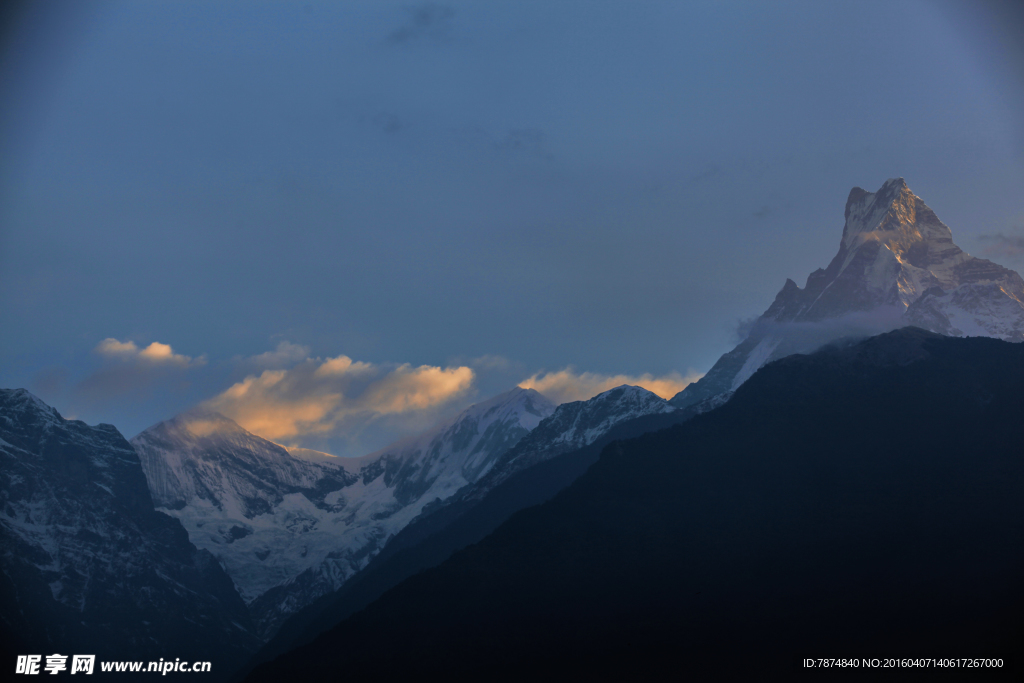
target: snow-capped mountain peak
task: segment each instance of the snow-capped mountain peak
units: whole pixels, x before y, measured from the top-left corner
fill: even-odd
[[[871,335],[912,324],[943,334],[992,336],[1008,340],[1024,341],[1024,281],[1017,273],[992,262],[969,255],[953,242],[951,231],[901,178],[888,179],[875,194],[856,187],[850,192],[845,209],[845,222],[838,252],[827,267],[810,273],[803,288],[788,279],[771,305],[753,326],[747,338],[720,359],[700,381],[691,384],[672,400],[673,405],[683,408],[724,392],[734,390],[766,362],[795,353],[806,353],[838,337]]]
[[[641,387],[624,384],[601,393],[589,400],[563,404],[557,409],[552,421],[562,427],[566,427],[552,442],[570,444],[575,448],[588,445],[618,422],[643,415],[670,412],[675,410],[666,400]]]
[[[326,475],[328,466],[340,484],[347,479],[340,467],[311,462],[292,456],[285,448],[248,432],[226,416],[199,408],[153,426],[131,440],[139,455],[155,502],[161,508],[178,509],[198,499],[220,508],[228,507],[246,519],[265,512],[267,500],[277,499],[279,486],[299,489],[312,489]]]
[[[872,239],[887,241],[901,237],[915,239],[906,228],[917,223],[917,198],[908,187],[903,178],[888,179],[877,192],[871,193],[858,187],[852,189],[847,200],[842,245],[848,249],[856,248],[857,243]],[[951,233],[947,227],[940,223],[926,226],[927,238],[952,239]]]
[[[424,498],[428,501],[447,498],[465,485],[475,482],[495,464],[497,458],[530,432],[546,417],[556,410],[555,406],[536,390],[516,387],[510,391],[469,407],[452,420],[416,437],[404,440],[386,448],[358,459],[361,467],[382,468],[387,481],[395,481],[394,494],[397,502],[406,503]]]
[[[646,415],[671,412],[675,409],[668,401],[639,386],[622,385],[601,393],[587,400],[564,403],[560,405],[532,431],[501,457],[490,471],[471,486],[460,492],[460,499],[478,499],[513,475],[538,463],[591,444],[618,423]]]
[[[12,415],[16,413],[31,414],[43,416],[47,419],[61,419],[56,409],[48,405],[26,389],[21,388],[10,390],[4,390],[5,408],[5,416],[12,420]]]

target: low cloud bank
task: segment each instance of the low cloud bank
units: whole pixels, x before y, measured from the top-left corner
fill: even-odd
[[[245,429],[271,440],[290,441],[316,435],[327,436],[338,435],[354,416],[361,416],[361,421],[372,420],[376,417],[420,412],[438,408],[465,396],[472,387],[475,372],[469,367],[412,366],[407,364],[393,366],[358,362],[344,355],[333,358],[305,360],[288,369],[266,370],[236,383],[204,405],[233,419]]]
[[[209,365],[205,355],[194,357],[175,352],[169,344],[154,341],[147,345],[107,337],[93,349],[104,360],[99,370],[77,385],[78,393],[91,403],[100,400],[148,400],[154,393],[183,392],[196,382],[211,387],[201,406],[217,411],[259,436],[293,447],[313,448],[341,455],[363,455],[400,438],[428,429],[477,399],[484,383],[487,393],[505,390],[530,371],[520,363],[495,355],[449,361],[449,366],[374,363],[355,360],[348,356],[310,357],[310,347],[281,340],[273,350]],[[555,403],[584,400],[623,384],[641,386],[668,400],[699,377],[699,373],[633,376],[580,372],[570,367],[554,372],[538,372],[518,385],[538,390]]]
[[[769,320],[758,320],[751,328],[750,334],[762,337],[774,336],[781,341],[776,357],[793,353],[809,353],[832,341],[844,338],[863,338],[891,331],[909,324],[903,306],[880,306],[870,310],[848,313],[838,317],[808,322],[786,322],[780,323]]]
[[[518,385],[524,388],[533,389],[545,395],[548,399],[557,404],[573,401],[586,400],[600,393],[624,384],[640,386],[666,399],[670,399],[689,384],[700,378],[700,374],[691,372],[684,376],[676,371],[657,378],[649,373],[638,376],[620,375],[607,375],[590,372],[576,373],[572,368],[566,368],[561,371],[535,374]]]

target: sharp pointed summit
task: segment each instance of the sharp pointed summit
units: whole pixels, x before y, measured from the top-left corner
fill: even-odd
[[[1012,341],[1024,341],[1024,281],[1016,272],[964,252],[953,241],[951,231],[908,186],[902,177],[887,180],[876,193],[856,187],[851,190],[845,208],[845,222],[838,252],[826,268],[811,272],[803,289],[789,279],[740,345],[720,358],[707,374],[672,399],[673,406],[684,407],[737,388],[766,362],[795,353],[805,353],[840,337],[867,336],[910,325],[953,336],[990,336]]]

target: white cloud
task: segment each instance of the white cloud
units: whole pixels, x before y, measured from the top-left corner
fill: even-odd
[[[285,341],[281,341],[275,350],[252,356],[244,359],[247,363],[264,368],[277,368],[291,365],[308,358],[310,351],[309,347]]]
[[[99,343],[95,349],[96,352],[105,357],[144,364],[159,365],[170,365],[182,367],[187,367],[191,365],[201,365],[205,363],[205,357],[194,358],[174,353],[170,345],[154,341],[146,347],[140,349],[133,341],[122,342],[114,338],[106,338]]]
[[[474,371],[467,366],[448,367],[399,365],[386,366],[354,361],[346,356],[325,359],[307,359],[288,369],[266,370],[259,374],[249,376],[207,402],[207,406],[233,419],[247,430],[272,440],[301,441],[304,437],[336,435],[355,416],[361,416],[360,423],[382,416],[409,414],[437,408],[466,395],[473,385]]]
[[[570,367],[560,371],[545,373],[538,373],[520,383],[520,387],[535,389],[556,404],[589,399],[598,394],[624,384],[640,386],[666,399],[670,399],[689,384],[700,378],[700,374],[691,372],[684,376],[675,371],[659,378],[648,373],[638,376],[620,375],[606,375],[590,372],[576,373]]]

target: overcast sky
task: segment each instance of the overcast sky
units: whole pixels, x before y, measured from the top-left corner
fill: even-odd
[[[669,393],[709,367],[736,342],[737,322],[764,311],[788,276],[800,284],[838,250],[846,197],[853,185],[874,191],[889,177],[902,176],[951,228],[960,247],[1018,270],[1024,267],[1024,19],[1014,3],[886,2],[243,2],[39,3],[7,11],[0,46],[0,387],[27,387],[69,417],[116,424],[126,436],[204,401],[273,439],[357,456],[527,379],[562,401],[629,379]]]

